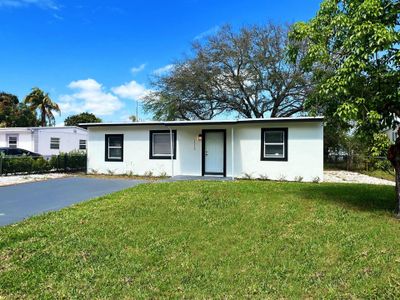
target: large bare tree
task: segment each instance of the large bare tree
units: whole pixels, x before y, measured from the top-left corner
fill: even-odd
[[[244,27],[238,31],[233,30],[230,26],[225,26],[217,33],[200,42],[195,42],[192,46],[192,53],[174,64],[174,68],[169,73],[158,76],[153,80],[153,92],[148,95],[145,100],[145,109],[154,113],[155,119],[171,120],[180,119],[188,120],[195,119],[211,119],[220,114],[233,114],[239,117],[253,118],[272,117],[286,117],[304,112],[304,102],[312,89],[310,74],[302,71],[298,62],[290,62],[287,55],[289,39],[287,38],[289,26],[281,26],[270,23],[264,26],[258,26]]]

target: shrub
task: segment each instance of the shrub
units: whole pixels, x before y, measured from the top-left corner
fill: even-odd
[[[286,181],[286,176],[283,174],[281,174],[278,179],[278,181]]]
[[[47,160],[42,157],[34,158],[26,156],[14,157],[0,156],[0,175],[25,174],[31,174],[46,173],[52,171],[58,172],[63,171],[61,172],[86,171],[86,155],[79,153],[71,153],[69,154],[61,154],[57,156],[54,156]]]
[[[148,172],[147,170],[144,174],[145,177],[152,177],[153,175],[153,173],[150,169]]]
[[[251,180],[252,178],[252,174],[250,173],[243,173],[243,179]]]
[[[303,177],[301,176],[296,176],[294,179],[294,181],[298,182],[302,182],[303,181]]]
[[[314,183],[319,183],[320,181],[320,177],[316,176],[318,177],[314,177],[312,181]]]

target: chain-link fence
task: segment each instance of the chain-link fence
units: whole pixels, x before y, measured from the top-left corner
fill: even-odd
[[[390,163],[386,157],[374,157],[359,155],[347,155],[331,154],[327,156],[326,155],[324,165],[325,169],[335,169],[351,171],[369,171],[380,170],[390,172],[394,172],[393,168]]]
[[[44,157],[14,156],[0,156],[0,176],[13,175],[20,175],[37,174],[55,172],[86,172],[87,166],[87,158],[86,154],[61,154],[57,156],[52,156],[46,159]]]

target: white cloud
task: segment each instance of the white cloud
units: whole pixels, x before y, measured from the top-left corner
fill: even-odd
[[[173,70],[174,66],[173,64],[169,64],[165,66],[157,69],[153,71],[153,74],[158,75],[162,75],[167,73]]]
[[[131,69],[131,73],[134,74],[138,73],[144,70],[146,66],[146,64],[141,64],[140,66],[136,67],[132,67]]]
[[[105,90],[102,85],[95,80],[90,78],[85,80],[72,81],[68,86],[71,90],[76,90],[76,93],[60,96],[60,108],[63,113],[79,113],[87,111],[100,116],[110,115],[119,110],[123,107],[123,104],[118,97],[106,91]]]
[[[117,87],[112,88],[112,92],[122,98],[134,100],[138,101],[143,100],[143,99],[150,91],[143,85],[133,80],[129,82],[124,84]]]
[[[211,35],[213,35],[217,33],[221,28],[221,27],[217,25],[197,35],[194,39],[196,40],[200,40],[205,38]]]
[[[0,0],[0,7],[12,7],[16,8],[23,7],[31,5],[37,6],[44,9],[48,9],[57,10],[60,8],[58,4],[55,1],[51,0]]]

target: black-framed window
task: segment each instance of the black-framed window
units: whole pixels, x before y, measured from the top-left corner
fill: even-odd
[[[123,134],[106,134],[105,137],[105,161],[119,161],[119,162],[123,161],[123,148],[124,138]]]
[[[149,151],[149,155],[150,159],[171,159],[171,132],[168,130],[151,130],[149,140],[150,140]],[[172,131],[173,155],[173,159],[176,159],[176,130]]]
[[[270,161],[288,161],[288,128],[262,128],[261,131],[261,160]]]
[[[51,137],[50,140],[50,149],[56,150],[60,149],[60,138],[55,137]]]

